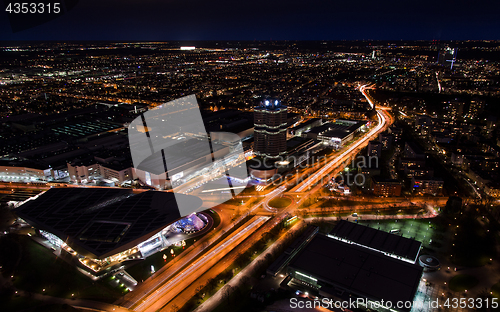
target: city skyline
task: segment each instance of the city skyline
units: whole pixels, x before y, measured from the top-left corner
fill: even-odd
[[[264,3],[137,1],[64,0],[61,16],[37,15],[27,25],[20,19],[13,23],[14,32],[0,32],[0,311],[112,311],[129,312],[294,311],[298,307],[323,307],[332,311],[429,312],[440,306],[443,311],[468,311],[483,306],[500,307],[500,40],[468,40],[495,36],[500,22],[494,16],[500,5],[491,1],[357,2],[274,2]],[[0,29],[8,27],[8,19],[2,19]],[[420,36],[428,40],[399,40]],[[366,37],[391,40],[362,40]],[[54,3],[43,8],[58,9]]]

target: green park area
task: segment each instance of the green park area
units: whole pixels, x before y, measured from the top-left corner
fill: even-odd
[[[2,312],[32,311],[41,312],[77,312],[82,311],[72,307],[68,304],[59,304],[49,303],[31,298],[19,295],[15,295],[11,297],[6,297],[0,296],[0,302],[2,302]]]
[[[500,282],[499,282],[495,284],[491,287],[491,293],[493,297],[500,298]]]
[[[39,293],[49,296],[65,298],[77,298],[95,300],[108,302],[112,302],[118,298],[126,292],[125,288],[120,288],[112,287],[109,283],[109,277],[98,281],[93,281],[79,272],[75,266],[56,256],[48,249],[40,245],[27,236],[9,235],[0,238],[0,248],[2,252],[0,255],[0,263],[2,266],[2,274],[4,278],[10,278],[16,288],[30,293]],[[8,298],[13,300],[16,298],[11,296]],[[24,302],[18,300],[20,303],[25,304]]]
[[[269,206],[273,207],[274,208],[284,208],[289,206],[292,202],[292,201],[290,198],[286,197],[279,197],[273,199],[269,202]]]
[[[0,206],[0,231],[4,231],[8,229],[14,222],[16,220],[15,216],[10,209],[9,209],[5,206]],[[2,195],[0,193],[0,199]]]
[[[495,224],[489,223],[487,218],[470,216],[461,217],[460,225],[452,225],[453,233],[451,261],[458,266],[473,267],[477,267],[485,265],[490,262],[491,259],[496,257],[496,249]]]
[[[449,281],[449,286],[450,290],[457,292],[461,292],[472,289],[474,287],[479,283],[479,280],[475,277],[470,275],[464,274],[460,274],[455,276]]]
[[[393,233],[408,238],[413,238],[418,241],[422,242],[422,246],[427,249],[437,249],[441,247],[443,235],[439,232],[443,231],[437,223],[432,219],[415,219],[411,218],[409,219],[385,220],[369,220],[365,221],[361,220],[357,222],[360,224],[384,231],[389,232],[393,231]]]
[[[171,246],[161,252],[158,252],[150,256],[143,260],[139,260],[139,262],[126,269],[127,273],[128,273],[135,279],[139,282],[144,281],[152,275],[151,268],[152,267],[154,268],[155,272],[162,268],[165,265],[181,254],[185,250],[191,246],[194,242],[196,238],[192,238],[185,241],[185,246]]]

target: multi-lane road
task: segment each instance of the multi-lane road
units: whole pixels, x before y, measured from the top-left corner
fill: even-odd
[[[335,168],[342,164],[346,160],[350,158],[353,154],[357,154],[357,151],[367,144],[369,140],[370,140],[379,133],[384,130],[387,126],[386,114],[382,111],[377,111],[378,123],[369,133],[365,135],[355,142],[348,146],[348,148],[339,155],[329,162],[319,170],[300,184],[291,191],[296,192],[303,192],[305,189],[321,180],[326,176]]]
[[[227,253],[233,249],[270,218],[262,216],[260,217],[255,217],[210,250],[197,259],[158,288],[154,290],[141,299],[135,302],[128,302],[127,307],[137,311],[156,311],[161,308],[183,290],[196,280],[200,276],[224,257]]]

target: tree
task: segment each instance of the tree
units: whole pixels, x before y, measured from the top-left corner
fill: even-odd
[[[483,302],[486,302],[486,300],[491,301],[492,297],[491,295],[486,288],[482,290],[478,293],[477,299],[478,298],[479,298],[483,300]],[[482,306],[482,307],[477,310],[482,311],[491,311],[490,307],[488,307],[485,305]]]
[[[457,214],[462,211],[463,204],[462,202],[462,198],[461,198],[457,196],[450,196],[448,200],[447,201],[444,211],[448,214]]]
[[[226,284],[222,290],[222,297],[225,301],[229,301],[229,299],[233,291],[233,287],[232,286],[227,284],[227,286]]]
[[[172,305],[170,310],[171,312],[175,312],[179,311],[179,307],[178,306],[174,304],[175,305]]]
[[[206,288],[207,286],[207,291],[211,292],[215,287],[216,282],[215,279],[212,278],[208,280],[207,283]]]
[[[264,257],[267,264],[268,265],[270,265],[272,262],[272,258],[271,254],[267,253],[266,254]]]
[[[196,293],[202,292],[201,291],[204,287],[204,285],[200,285],[196,288],[195,292],[196,290]]]
[[[248,285],[250,283],[250,279],[249,277],[245,275],[245,277],[244,275],[241,279],[241,285]]]

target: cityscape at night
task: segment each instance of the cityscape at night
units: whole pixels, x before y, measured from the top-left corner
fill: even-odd
[[[498,15],[499,3],[486,1],[478,8],[465,1],[410,4],[360,2],[357,7],[323,2],[299,3],[202,3],[196,0],[190,5],[146,0],[141,10],[137,2],[63,0],[20,3],[5,1],[0,37],[0,311],[139,311],[199,312],[218,311],[318,311],[351,312],[500,311],[500,48]]]

